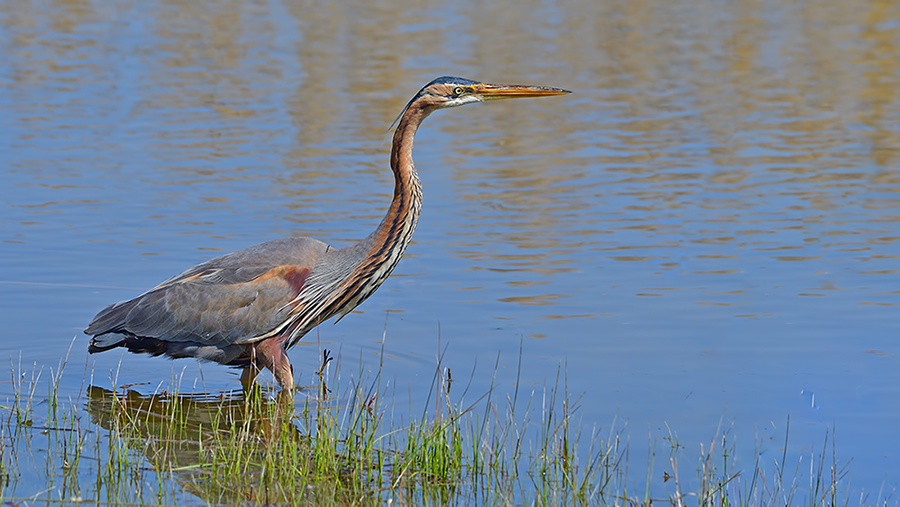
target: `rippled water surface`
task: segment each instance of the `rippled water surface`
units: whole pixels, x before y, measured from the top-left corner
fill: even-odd
[[[749,461],[758,447],[765,463],[780,458],[789,416],[791,453],[810,452],[834,429],[839,463],[848,464],[854,491],[893,491],[900,480],[900,341],[900,10],[893,1],[597,1],[405,2],[388,0],[331,2],[10,0],[0,3],[0,318],[4,324],[0,357],[54,369],[72,344],[64,392],[81,393],[85,371],[99,384],[167,381],[183,374],[182,389],[225,390],[238,387],[236,374],[221,366],[113,353],[88,356],[83,329],[96,312],[111,302],[126,299],[209,257],[284,236],[312,236],[342,248],[367,235],[381,219],[393,192],[385,133],[406,102],[427,80],[447,74],[488,81],[560,86],[574,91],[570,96],[485,104],[440,112],[427,119],[417,138],[415,159],[425,186],[425,208],[412,244],[394,274],[374,296],[337,325],[325,324],[290,353],[301,383],[308,384],[319,360],[316,342],[376,367],[382,334],[386,334],[386,371],[414,408],[422,405],[440,348],[455,377],[473,377],[473,391],[487,391],[499,352],[499,395],[513,390],[521,343],[522,386],[538,389],[555,383],[560,367],[579,402],[585,428],[626,424],[636,456],[674,430],[688,450],[710,441],[719,426],[731,429]],[[662,475],[666,460],[659,457],[652,473]]]

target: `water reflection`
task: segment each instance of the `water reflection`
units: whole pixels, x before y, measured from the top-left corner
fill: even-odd
[[[376,505],[382,503],[375,495],[359,491],[359,484],[343,484],[332,477],[319,477],[307,467],[315,452],[312,445],[293,423],[293,406],[281,400],[277,402],[266,401],[266,393],[256,393],[256,398],[248,400],[239,392],[210,395],[199,394],[185,395],[162,394],[144,395],[130,389],[118,394],[104,388],[90,386],[87,391],[87,409],[94,424],[107,431],[111,439],[123,441],[132,449],[139,450],[157,474],[171,474],[182,491],[211,504],[235,505],[249,502],[254,504],[343,505],[355,504]],[[284,470],[272,469],[271,459],[281,460],[280,468],[295,469],[295,476],[281,476]],[[110,467],[118,462],[110,458]]]

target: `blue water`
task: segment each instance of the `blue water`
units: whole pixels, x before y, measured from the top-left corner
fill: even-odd
[[[719,427],[735,435],[746,467],[761,448],[764,464],[780,459],[788,417],[791,455],[806,456],[834,432],[839,463],[848,465],[851,492],[894,491],[900,479],[900,372],[897,346],[900,260],[898,142],[898,8],[875,0],[856,10],[828,0],[823,8],[772,3],[730,6],[702,2],[594,3],[573,1],[500,6],[345,2],[328,6],[258,3],[0,2],[0,242],[0,317],[5,325],[0,358],[55,369],[72,344],[62,392],[77,398],[86,375],[98,385],[181,382],[182,389],[225,390],[238,387],[236,373],[220,366],[108,352],[88,357],[82,328],[107,304],[132,297],[197,262],[281,236],[308,235],[341,247],[367,235],[385,212],[392,191],[385,132],[408,98],[436,74],[564,87],[576,92],[565,97],[488,104],[435,113],[417,136],[415,159],[425,185],[425,209],[412,244],[394,274],[372,298],[336,325],[323,325],[290,354],[301,383],[312,384],[321,345],[374,369],[385,336],[386,372],[415,411],[423,404],[440,349],[455,378],[472,378],[472,393],[489,389],[499,352],[498,395],[513,392],[521,344],[521,384],[528,392],[554,385],[561,367],[586,427],[624,426],[638,459],[673,430],[690,453],[713,440]],[[659,456],[652,472],[658,480],[667,464]],[[640,484],[644,465],[631,466]]]

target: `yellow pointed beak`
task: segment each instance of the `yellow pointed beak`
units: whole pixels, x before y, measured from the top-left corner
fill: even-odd
[[[523,85],[511,85],[480,83],[473,86],[476,94],[484,100],[491,100],[511,98],[539,97],[561,95],[572,93],[568,90],[559,88]]]

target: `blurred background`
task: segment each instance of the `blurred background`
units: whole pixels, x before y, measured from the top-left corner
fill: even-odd
[[[429,0],[270,1],[266,0],[54,1],[0,0],[0,314],[0,359],[54,369],[71,346],[62,392],[77,398],[87,384],[179,383],[182,390],[213,391],[238,388],[236,373],[220,366],[108,352],[88,357],[83,330],[95,313],[111,302],[128,299],[198,262],[280,236],[311,236],[342,248],[365,236],[380,222],[392,195],[387,129],[410,97],[434,76],[453,75],[491,82],[558,86],[574,91],[570,96],[486,104],[436,113],[420,129],[414,156],[425,186],[425,208],[412,244],[393,276],[375,295],[337,325],[324,324],[290,353],[300,383],[310,384],[323,347],[339,352],[346,362],[376,369],[385,337],[385,373],[412,411],[422,407],[438,354],[474,394],[488,391],[497,365],[495,395],[503,398],[517,387],[537,396],[564,378],[586,432],[615,430],[629,434],[635,483],[664,475],[670,430],[691,453],[725,430],[737,439],[738,462],[752,470],[755,451],[766,465],[781,459],[788,417],[790,456],[809,456],[834,434],[837,459],[854,494],[891,496],[900,479],[900,389],[898,304],[900,297],[900,8],[895,1],[523,0],[440,2]],[[641,460],[654,448],[659,455],[648,469]]]

